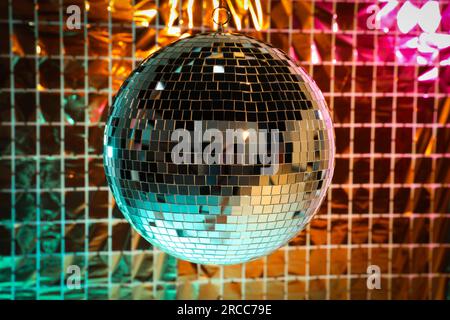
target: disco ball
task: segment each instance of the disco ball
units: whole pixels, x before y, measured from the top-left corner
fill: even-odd
[[[334,136],[331,119],[323,96],[313,80],[282,51],[248,36],[225,33],[203,33],[179,40],[149,56],[130,75],[120,89],[111,108],[104,135],[104,164],[107,180],[119,208],[132,226],[149,242],[175,257],[201,264],[236,264],[266,255],[285,244],[307,225],[319,207],[332,177],[334,166]],[[223,151],[232,152],[229,160],[216,151],[219,161],[212,163],[206,161],[205,152],[214,139],[205,139],[205,133],[209,128],[226,137],[230,130],[237,134],[223,144]],[[185,162],[174,161],[174,149],[183,139],[174,140],[174,132],[185,131],[193,146],[179,154]],[[264,137],[267,145],[276,137],[277,147],[267,146],[266,158],[262,157],[255,140],[249,141],[249,129],[258,137]],[[261,173],[274,163],[275,171]],[[271,154],[272,164],[266,161]],[[246,158],[258,160],[249,163]]]

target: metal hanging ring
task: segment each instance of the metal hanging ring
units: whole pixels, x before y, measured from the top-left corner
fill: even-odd
[[[218,25],[220,31],[221,30],[222,30],[224,25],[226,25],[231,19],[231,12],[227,7],[223,6],[219,6],[215,8],[212,13],[212,19],[215,24]],[[226,19],[224,22],[216,21],[214,18],[216,11],[219,12],[218,10],[225,10],[227,14],[227,18]]]

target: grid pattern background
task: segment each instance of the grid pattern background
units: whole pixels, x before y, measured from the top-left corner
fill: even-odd
[[[7,0],[0,3],[0,173],[0,299],[125,299],[218,299],[444,299],[449,297],[450,199],[449,187],[450,105],[448,94],[450,73],[448,64],[440,63],[450,54],[443,49],[438,58],[424,65],[417,63],[418,52],[397,50],[403,43],[421,33],[419,25],[405,35],[392,24],[386,29],[368,29],[366,9],[377,1],[350,0],[304,1],[226,1],[235,16],[230,26],[282,49],[298,61],[315,80],[323,92],[333,115],[336,137],[336,167],[332,185],[316,219],[288,245],[267,257],[241,265],[223,267],[196,265],[173,258],[152,247],[133,230],[118,210],[106,183],[102,162],[103,129],[108,107],[123,80],[143,57],[187,33],[205,31],[212,27],[211,14],[218,1],[181,0],[131,1],[33,1]],[[382,273],[381,290],[367,290],[367,269],[368,265],[379,265]],[[68,16],[65,9],[74,3],[81,7],[81,29],[69,30],[65,24]],[[81,268],[81,289],[67,289],[67,268],[72,264]],[[449,34],[449,3],[440,0],[442,19],[438,32]],[[434,66],[439,73],[433,80],[421,81],[419,77]],[[413,1],[419,8],[427,1]],[[396,14],[396,8],[387,18]]]

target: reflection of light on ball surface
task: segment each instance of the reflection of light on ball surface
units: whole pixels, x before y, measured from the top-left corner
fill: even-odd
[[[232,264],[263,256],[280,247],[305,227],[319,207],[332,177],[334,156],[334,140],[331,120],[323,96],[313,81],[281,51],[252,38],[233,34],[200,34],[176,42],[149,56],[127,79],[117,95],[110,112],[105,131],[104,163],[107,179],[119,207],[127,219],[148,241],[174,256],[197,263]],[[227,129],[242,129],[245,141],[249,141],[247,130],[279,130],[279,170],[273,175],[261,175],[259,170],[262,165],[230,164],[174,164],[171,159],[171,151],[175,143],[171,139],[171,132],[180,128],[193,131],[195,120],[201,120],[203,129],[214,128],[223,132]]]

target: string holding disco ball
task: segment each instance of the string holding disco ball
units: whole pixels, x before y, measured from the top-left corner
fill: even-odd
[[[149,56],[126,79],[115,98],[105,127],[104,144],[104,164],[107,180],[119,208],[130,223],[149,242],[175,257],[202,264],[233,264],[245,262],[268,254],[285,244],[307,225],[320,206],[332,178],[335,152],[333,127],[324,97],[313,80],[282,51],[258,40],[241,34],[224,33],[221,22],[217,32],[197,34],[177,41]]]

